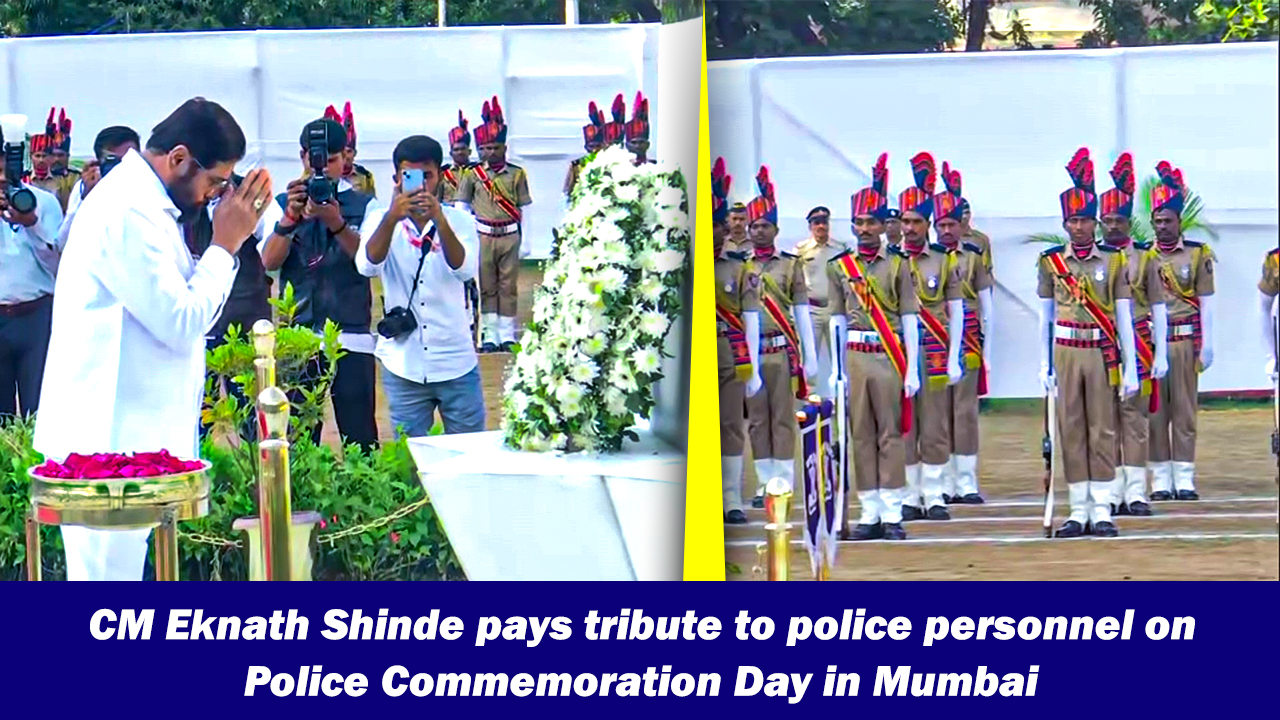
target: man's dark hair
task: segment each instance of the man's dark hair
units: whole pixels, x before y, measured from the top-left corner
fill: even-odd
[[[138,133],[128,126],[111,126],[100,131],[96,137],[93,146],[94,156],[100,160],[107,149],[116,147],[131,142],[141,148],[141,141]]]
[[[433,163],[439,168],[443,162],[443,149],[439,142],[432,138],[424,135],[415,135],[403,139],[398,143],[393,152],[393,164],[395,169],[399,170],[402,162],[421,163]]]
[[[327,119],[319,119],[308,123],[304,126],[300,135],[300,145],[303,150],[307,150],[308,131],[312,126],[321,123],[327,126],[327,132],[328,154],[331,155],[342,152],[346,147],[346,130],[340,123]]]
[[[179,145],[185,146],[200,165],[206,169],[223,162],[237,162],[245,156],[246,140],[243,132],[231,114],[218,104],[197,96],[184,103],[154,128],[146,146],[146,150],[158,153],[167,153]]]

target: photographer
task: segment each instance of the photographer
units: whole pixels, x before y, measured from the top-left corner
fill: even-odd
[[[116,166],[129,150],[140,151],[141,143],[138,133],[128,126],[113,126],[104,129],[98,133],[94,143],[94,159],[86,162],[80,173],[80,178],[71,190],[65,215],[59,233],[60,244],[64,244],[69,233],[72,221],[81,202],[106,173]]]
[[[477,357],[468,328],[470,320],[465,305],[465,284],[477,276],[479,249],[472,218],[461,210],[441,204],[437,196],[444,150],[436,140],[419,134],[400,141],[393,153],[396,183],[390,209],[370,213],[370,224],[377,223],[374,230],[363,233],[356,263],[363,276],[381,276],[388,309],[378,328],[377,356],[384,368],[383,381],[393,425],[412,438],[428,435],[438,407],[446,433],[482,432],[485,428],[485,410]]]
[[[61,208],[55,195],[35,186],[24,185],[35,196],[36,206],[31,212],[22,213],[9,204],[10,181],[5,163],[0,163],[0,246],[0,350],[0,417],[12,416],[20,410],[23,415],[35,412],[38,406],[50,336],[55,280],[42,255],[57,252],[57,228],[61,221]],[[4,146],[4,134],[0,131],[0,147]],[[26,138],[18,137],[15,142],[22,143]]]
[[[365,216],[378,205],[372,196],[356,191],[349,182],[341,178],[347,134],[341,123],[323,118],[307,124],[300,135],[300,157],[309,176],[289,182],[286,191],[275,198],[283,216],[258,249],[267,272],[279,270],[281,289],[291,283],[298,307],[294,322],[322,334],[326,320],[333,320],[340,328],[339,340],[346,355],[338,361],[331,392],[335,420],[344,445],[353,441],[369,451],[377,448],[378,435],[375,418],[376,366],[374,358],[375,340],[370,330],[372,297],[369,279],[358,272],[354,260],[364,228],[373,228]],[[325,372],[323,358],[307,370],[313,378]],[[317,425],[312,437],[318,445],[322,428]]]

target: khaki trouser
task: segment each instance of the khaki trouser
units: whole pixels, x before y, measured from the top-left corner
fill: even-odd
[[[950,438],[952,454],[963,456],[977,456],[979,447],[979,402],[978,391],[979,371],[975,369],[967,372],[959,382],[950,388],[951,398],[951,433]]]
[[[948,387],[934,389],[922,388],[912,400],[913,422],[909,432],[905,437],[905,465],[914,465],[922,462],[929,465],[946,465],[951,453],[950,427],[951,421],[952,388]]]
[[[903,381],[885,355],[850,351],[846,355],[846,375],[849,386],[849,442],[856,489],[860,491],[902,488],[905,483],[905,445],[901,431],[901,404],[903,393]]]
[[[481,301],[481,313],[496,314],[506,317],[516,317],[518,304],[518,280],[520,241],[521,236],[519,232],[497,237],[479,233],[480,249],[479,278]]]
[[[1116,436],[1116,406],[1118,389],[1110,384],[1101,349],[1095,348],[1077,348],[1054,345],[1054,371],[1057,382],[1058,454],[1061,460],[1066,482],[1111,481],[1115,474]]]
[[[1130,399],[1118,400],[1119,426],[1117,434],[1117,446],[1120,453],[1116,463],[1120,466],[1145,468],[1148,458],[1148,445],[1150,421],[1149,405],[1150,396],[1136,395]]]
[[[771,459],[792,460],[795,454],[797,429],[796,404],[786,352],[774,352],[763,355],[760,365],[760,371],[763,387],[755,396],[746,398],[749,432],[753,460]]]
[[[719,369],[719,411],[721,456],[742,456],[744,452],[746,434],[742,416],[745,390],[745,383],[738,379],[734,366]]]
[[[1197,362],[1192,341],[1188,339],[1169,340],[1167,345],[1169,370],[1159,384],[1161,396],[1158,410],[1150,419],[1150,462],[1178,461],[1183,462],[1194,462],[1195,458],[1198,383]]]

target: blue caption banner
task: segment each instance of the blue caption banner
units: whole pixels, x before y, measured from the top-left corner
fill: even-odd
[[[986,717],[1018,716],[1030,710],[1188,715],[1264,703],[1275,674],[1277,583],[905,583],[483,584],[101,584],[97,586],[17,583],[4,587],[4,636],[14,673],[10,709],[45,707],[55,697],[60,715],[140,707],[171,708],[176,716],[229,717],[228,713],[432,711],[519,712],[542,710],[622,714],[786,711],[792,708],[907,713],[970,708]]]

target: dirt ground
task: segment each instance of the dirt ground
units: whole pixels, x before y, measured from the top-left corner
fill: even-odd
[[[499,429],[501,421],[501,404],[502,390],[513,355],[502,353],[480,355],[480,369],[486,404],[486,423],[489,430]],[[542,270],[533,264],[525,264],[520,268],[519,283],[518,329],[530,321],[533,293],[541,282]],[[379,364],[378,371],[376,418],[380,438],[384,440],[394,439],[394,428],[390,420],[389,409],[384,395]],[[322,440],[334,447],[339,447],[339,438],[330,406],[322,436]],[[380,282],[375,278],[373,291],[374,299],[374,326],[381,318],[382,299]]]
[[[1118,517],[1118,539],[1045,540],[1043,536],[1043,461],[1040,454],[1042,428],[1040,416],[1014,410],[983,414],[979,486],[988,504],[980,506],[950,506],[952,520],[907,522],[907,542],[840,542],[832,580],[1280,580],[1280,557],[1276,520],[1276,464],[1267,447],[1272,424],[1270,407],[1249,407],[1245,409],[1201,410],[1196,478],[1201,501],[1156,503],[1153,518]],[[764,579],[757,548],[765,538],[763,510],[748,510],[750,525],[724,527],[730,580]],[[799,512],[792,512],[792,578],[813,579],[808,554],[799,542],[803,536]],[[1059,485],[1055,498],[1054,528],[1064,522],[1068,511],[1064,486]],[[755,480],[750,470],[745,492],[754,492]],[[855,498],[851,504],[854,523],[858,514]]]

